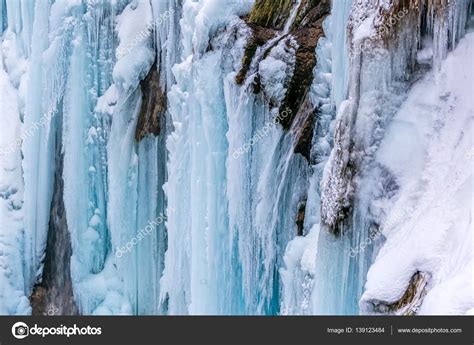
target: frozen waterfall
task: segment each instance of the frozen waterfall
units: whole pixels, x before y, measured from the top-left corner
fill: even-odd
[[[49,305],[58,306],[61,314],[123,315],[216,315],[401,314],[472,313],[474,299],[468,289],[473,273],[459,267],[472,263],[472,211],[472,171],[461,158],[472,155],[472,96],[473,4],[471,0],[448,2],[359,1],[179,0],[0,0],[1,10],[0,219],[0,314],[42,314]]]

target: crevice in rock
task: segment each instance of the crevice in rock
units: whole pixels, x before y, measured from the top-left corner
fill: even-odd
[[[306,204],[306,200],[302,201],[298,204],[298,205],[296,221],[297,229],[297,236],[304,236],[304,226],[305,214]]]
[[[326,17],[330,12],[330,5],[328,1],[321,1],[305,15],[300,24],[291,33],[295,38],[299,46],[296,52],[296,60],[293,75],[289,83],[287,92],[281,105],[280,109],[284,109],[288,108],[292,110],[293,115],[286,118],[281,123],[284,129],[289,129],[298,110],[301,106],[310,87],[313,80],[313,69],[316,64],[316,56],[315,49],[319,39],[325,35],[322,27],[322,23]]]
[[[137,122],[135,134],[135,138],[138,143],[141,140],[149,134],[157,136],[160,134],[162,128],[164,128],[164,114],[167,108],[166,93],[162,89],[160,83],[160,74],[157,66],[157,62],[155,61],[148,74],[140,83],[140,87],[142,92],[142,100],[141,107]]]
[[[253,23],[248,22],[247,24],[252,32],[251,36],[248,40],[245,48],[244,53],[242,60],[242,66],[235,78],[235,80],[238,85],[242,85],[246,78],[252,61],[259,46],[263,46],[266,42],[275,37],[277,31],[270,28],[265,28],[257,25]],[[259,89],[255,91],[259,93]],[[270,50],[273,46],[269,48]],[[248,20],[248,18],[243,18],[246,19]]]
[[[292,130],[294,134],[294,152],[300,154],[305,157],[308,162],[310,162],[310,153],[312,145],[312,141],[315,124],[317,120],[317,115],[319,110],[314,108],[309,98],[309,94],[307,93],[304,101],[300,107],[298,113],[294,117],[293,126]]]
[[[78,315],[79,312],[74,299],[70,269],[70,259],[72,254],[72,250],[70,234],[68,228],[63,197],[64,188],[63,173],[63,163],[64,155],[61,151],[61,136],[60,131],[58,131],[56,143],[55,157],[55,168],[53,195],[50,212],[50,217],[43,272],[41,282],[35,285],[30,300],[33,315]]]

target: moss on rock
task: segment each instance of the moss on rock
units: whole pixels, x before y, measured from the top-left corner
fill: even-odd
[[[249,23],[253,23],[262,27],[270,27],[274,29],[278,30],[282,29],[287,18],[289,17],[293,2],[292,0],[258,0],[253,7],[250,13],[249,18]]]
[[[322,27],[322,22],[329,13],[330,7],[329,1],[319,1],[317,6],[311,9],[302,20],[305,25],[300,27],[293,34],[299,46],[296,53],[296,59],[294,72],[291,80],[289,84],[287,93],[281,106],[281,110],[288,108],[292,110],[292,114],[296,115],[303,102],[304,98],[310,87],[313,77],[313,69],[316,64],[315,48],[320,37],[325,36]],[[284,129],[289,129],[295,116],[291,116],[281,123]]]

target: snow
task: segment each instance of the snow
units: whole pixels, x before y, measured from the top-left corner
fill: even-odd
[[[63,157],[63,199],[72,248],[70,268],[75,301],[82,314],[104,315],[145,314],[355,314],[360,311],[374,314],[371,300],[395,301],[403,294],[412,275],[419,270],[428,274],[427,293],[417,311],[422,314],[474,314],[472,279],[472,104],[472,78],[473,34],[468,35],[442,65],[441,61],[464,33],[467,0],[461,0],[440,18],[430,15],[421,51],[410,27],[398,33],[393,49],[364,50],[358,45],[368,38],[373,40],[383,11],[390,11],[391,1],[370,2],[332,1],[332,14],[322,23],[325,34],[316,45],[317,63],[308,97],[318,110],[309,163],[294,151],[296,124],[288,132],[272,122],[294,70],[297,43],[289,33],[303,1],[294,1],[284,29],[257,50],[244,85],[234,83],[251,30],[240,17],[249,13],[254,1],[187,0],[35,1],[5,0],[7,25],[2,34],[0,81],[1,92],[0,179],[0,314],[30,314],[28,297],[42,275],[57,162]],[[136,128],[143,97],[140,84],[152,67],[157,69],[161,89],[167,97],[167,110],[160,115],[161,135],[135,140]],[[321,220],[337,218],[341,200],[355,191],[354,214],[339,238],[328,232]],[[358,154],[370,156],[370,164],[360,164],[360,188],[356,190],[343,175],[353,143]],[[415,58],[426,67],[431,64],[436,68],[414,86],[404,102],[408,84],[402,87],[393,81],[406,80]],[[305,203],[304,236],[297,236],[296,217],[301,203]],[[254,94],[251,83],[258,72],[263,92]],[[124,243],[134,245],[128,255],[119,254]],[[375,238],[368,231],[374,222],[381,227]],[[388,192],[382,188],[387,181],[395,187]]]
[[[113,74],[113,78],[116,85],[121,90],[128,95],[136,88],[140,80],[145,77],[154,61],[155,55],[152,46],[152,36],[150,28],[153,26],[152,8],[148,1],[133,1],[125,7],[123,11],[116,19],[117,23],[116,28],[119,40],[119,44],[117,48],[117,61],[114,67]]]
[[[261,77],[261,83],[267,96],[274,100],[276,104],[280,104],[284,97],[287,90],[286,86],[293,75],[295,60],[295,53],[298,46],[295,40],[291,36],[288,40],[284,39],[279,42],[270,52],[266,58],[259,62],[258,71]]]
[[[465,314],[474,306],[473,287],[473,276],[472,173],[472,162],[465,158],[472,146],[472,129],[474,117],[474,108],[472,103],[474,72],[472,58],[474,51],[474,33],[469,33],[462,39],[454,52],[450,53],[438,72],[431,72],[413,86],[408,97],[393,120],[377,154],[377,160],[394,175],[400,188],[393,204],[388,210],[388,218],[403,214],[403,222],[389,222],[383,231],[386,240],[368,273],[366,287],[360,303],[362,312],[372,313],[370,301],[379,300],[391,303],[399,299],[406,289],[411,276],[417,271],[426,272],[431,276],[419,314]]]
[[[117,103],[117,89],[116,84],[112,84],[103,95],[98,98],[97,103],[95,109],[96,112],[109,114],[112,115],[114,111],[114,108]]]
[[[0,106],[2,110],[0,116],[3,131],[0,137],[0,315],[22,315],[30,313],[30,308],[27,296],[29,292],[23,274],[23,262],[22,253],[25,249],[24,245],[23,204],[23,195],[24,191],[22,178],[21,157],[20,145],[10,145],[20,139],[21,122],[18,107],[18,98],[17,91],[11,83],[2,63],[0,65]]]
[[[372,37],[376,34],[376,31],[374,27],[375,14],[373,13],[366,18],[358,25],[355,31],[354,29],[353,40],[354,42],[360,44],[362,43],[364,39]]]
[[[195,25],[192,35],[192,40],[194,51],[199,54],[203,53],[207,47],[210,38],[216,31],[216,30],[229,21],[231,16],[241,16],[247,14],[252,7],[254,0],[225,1],[225,6],[220,0],[200,0],[195,4],[197,12],[194,25]],[[190,1],[186,1],[184,7],[191,6],[192,2]]]
[[[433,45],[431,40],[424,39],[422,43],[422,49],[419,50],[417,54],[417,61],[420,63],[429,63],[433,57]]]
[[[104,268],[99,274],[91,274],[84,277],[79,281],[75,282],[75,299],[79,301],[83,310],[91,311],[87,314],[96,315],[129,315],[133,313],[132,306],[125,297],[121,288],[123,284],[118,277],[117,270],[111,260],[107,260]],[[77,271],[82,268],[75,268],[75,261],[71,261],[71,269]]]
[[[280,274],[283,280],[284,292],[282,300],[281,314],[285,315],[312,314],[311,298],[311,294],[314,284],[314,276],[316,273],[316,261],[318,244],[319,228],[319,224],[314,224],[308,235],[303,237],[296,237],[291,241],[287,245],[283,259],[284,263],[284,268],[280,269]]]
[[[5,68],[8,72],[8,76],[12,83],[15,88],[19,87],[21,81],[21,77],[24,75],[28,68],[28,60],[24,56],[22,51],[18,46],[19,44],[18,39],[15,33],[7,30],[3,35],[2,48],[2,53],[4,57],[4,64]]]

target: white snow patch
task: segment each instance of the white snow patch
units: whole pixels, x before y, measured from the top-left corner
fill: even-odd
[[[117,61],[114,67],[113,74],[113,78],[116,85],[127,94],[133,91],[137,86],[140,80],[145,77],[153,63],[155,56],[154,50],[152,48],[152,37],[150,29],[152,22],[152,9],[149,2],[145,1],[134,1],[127,5],[121,14],[117,18],[117,24],[116,28],[120,43],[117,49]]]
[[[0,122],[2,126],[2,133],[0,137],[0,314],[17,315],[29,314],[31,310],[25,289],[29,282],[24,282],[23,271],[24,233],[23,210],[23,186],[21,160],[21,152],[17,143],[20,139],[20,130],[21,126],[17,92],[4,69],[3,64],[0,60],[0,109]]]
[[[404,222],[393,222],[384,228],[386,240],[368,274],[364,293],[360,302],[361,313],[372,313],[370,301],[376,299],[391,303],[396,301],[404,294],[411,276],[419,270],[431,275],[426,294],[418,314],[464,314],[472,312],[474,306],[473,287],[473,238],[472,215],[473,188],[472,179],[473,169],[471,156],[466,154],[472,150],[474,107],[472,100],[474,73],[474,33],[469,33],[443,63],[439,74],[430,73],[414,85],[407,99],[395,117],[377,154],[377,159],[394,174],[400,187],[397,198],[388,215],[404,214]]]

